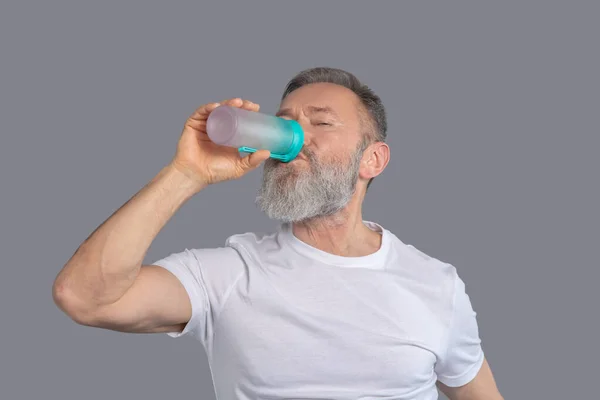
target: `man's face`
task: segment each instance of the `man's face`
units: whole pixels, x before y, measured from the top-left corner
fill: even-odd
[[[283,163],[270,158],[265,162],[263,180],[257,199],[257,204],[270,218],[288,222],[298,222],[329,215],[335,214],[347,205],[355,191],[364,145],[363,134],[359,111],[360,105],[358,97],[350,90],[337,85],[326,83],[318,83],[304,86],[290,93],[283,101],[277,115],[286,119],[294,119],[300,123],[305,133],[305,144],[297,158],[289,163]]]

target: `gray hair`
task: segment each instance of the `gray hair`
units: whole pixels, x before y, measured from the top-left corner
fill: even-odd
[[[290,80],[286,86],[281,100],[285,99],[290,93],[299,88],[306,85],[316,83],[333,83],[344,87],[355,93],[359,99],[363,109],[359,110],[361,118],[361,125],[364,130],[364,139],[362,147],[363,151],[370,144],[374,142],[385,142],[387,135],[387,121],[385,109],[380,98],[367,86],[359,81],[357,77],[349,72],[336,68],[320,67],[303,70]],[[374,178],[368,182],[367,189],[370,186]]]

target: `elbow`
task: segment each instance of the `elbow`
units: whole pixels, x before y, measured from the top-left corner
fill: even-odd
[[[69,288],[66,284],[59,279],[54,282],[52,289],[52,295],[55,305],[77,324],[88,326],[95,326],[95,313],[93,312],[93,308],[81,301]]]

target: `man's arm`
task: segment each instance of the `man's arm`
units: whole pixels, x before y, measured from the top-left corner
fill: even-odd
[[[81,324],[128,332],[152,332],[179,331],[191,319],[192,309],[189,297],[182,283],[170,272],[158,266],[141,266],[150,245],[159,232],[180,207],[194,195],[210,184],[239,178],[257,167],[270,156],[269,151],[261,150],[241,159],[236,148],[219,146],[209,139],[206,130],[206,122],[210,113],[220,103],[210,103],[198,108],[187,120],[173,159],[158,175],[94,231],[80,246],[55,279],[53,287],[53,298],[58,307],[74,320]],[[221,103],[251,111],[259,111],[259,105],[239,99],[233,99]]]
[[[449,387],[438,381],[437,384],[438,388],[451,400],[504,400],[498,389],[487,360],[484,360],[481,368],[475,378],[465,385],[458,387]]]
[[[187,294],[179,281],[170,272],[159,267],[142,266],[143,259],[151,243],[165,224],[188,199],[201,190],[202,186],[194,183],[177,169],[170,165],[161,170],[155,178],[120,208],[86,239],[57,276],[53,288],[53,296],[57,305],[76,322],[86,325],[125,331],[148,332],[179,329],[191,317],[191,307]]]

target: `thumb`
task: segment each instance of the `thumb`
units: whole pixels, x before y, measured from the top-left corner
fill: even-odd
[[[269,150],[258,150],[257,152],[251,153],[247,156],[240,159],[241,166],[244,171],[248,172],[256,168],[263,162],[269,158],[271,154]]]

